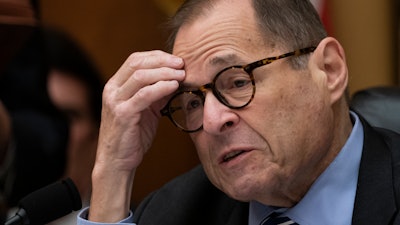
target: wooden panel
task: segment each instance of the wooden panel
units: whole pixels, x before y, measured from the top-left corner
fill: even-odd
[[[395,27],[395,20],[393,7],[395,3],[391,0],[372,1],[358,0],[349,1],[345,0],[336,0],[334,1],[329,1],[334,27],[334,36],[337,37],[344,47],[346,51],[350,77],[350,91],[354,92],[358,90],[373,86],[382,85],[395,85],[397,81],[397,47],[396,40],[397,30]]]

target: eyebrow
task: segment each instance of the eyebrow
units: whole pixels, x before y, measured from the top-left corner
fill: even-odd
[[[224,66],[226,67],[231,66],[235,63],[234,62],[238,61],[239,57],[235,54],[231,53],[231,54],[222,55],[220,56],[216,56],[208,60],[208,63],[213,66]],[[187,84],[181,83],[180,84],[178,89],[176,92],[184,91],[188,91],[197,90],[197,87],[192,86]]]
[[[209,60],[209,64],[214,66],[219,65],[223,65],[228,66],[232,64],[234,62],[238,60],[238,56],[234,54],[226,54],[228,55],[217,56],[210,59]]]

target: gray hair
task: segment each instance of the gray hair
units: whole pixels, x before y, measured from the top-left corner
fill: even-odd
[[[272,47],[279,47],[289,51],[312,46],[317,46],[319,42],[327,36],[327,33],[316,10],[309,0],[252,0],[253,7],[255,11],[257,22],[263,35]],[[186,0],[180,7],[172,18],[168,21],[167,26],[171,32],[167,44],[168,50],[172,52],[176,36],[181,26],[192,22],[212,8],[214,4],[222,0]],[[294,68],[303,68],[306,63],[307,56],[301,57],[293,57],[291,61]]]

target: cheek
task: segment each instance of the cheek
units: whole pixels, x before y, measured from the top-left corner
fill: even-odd
[[[252,103],[248,109],[255,112],[253,116],[247,118],[254,121],[260,120],[267,121],[269,124],[259,124],[269,129],[267,125],[273,125],[274,128],[282,126],[286,127],[297,126],[297,123],[305,123],[311,119],[312,114],[320,112],[325,103],[323,90],[321,90],[320,86],[314,82],[309,74],[301,73],[297,73],[293,74],[282,74],[280,78],[273,78],[261,83],[257,86],[256,94]],[[295,118],[303,118],[302,120],[298,120]]]
[[[208,144],[210,141],[206,138],[204,133],[200,132],[196,132],[198,133],[192,134],[190,136],[194,144],[200,161],[204,167],[211,167],[212,161],[213,156],[210,153],[212,152],[209,150],[210,146]]]
[[[200,133],[201,131],[200,132],[190,133],[189,135],[191,139],[195,146],[196,151],[200,160],[202,161],[205,156],[205,143],[206,143],[202,138]]]
[[[190,136],[194,144],[200,161],[209,179],[215,186],[220,187],[222,182],[221,177],[218,170],[216,151],[212,151],[211,141],[212,139],[207,137],[207,135],[202,132],[197,132],[199,133],[191,134]]]
[[[325,131],[324,125],[328,120],[326,116],[329,104],[325,94],[315,83],[303,76],[304,80],[296,79],[292,82],[288,81],[284,83],[276,83],[273,88],[258,88],[253,102],[241,116],[251,127],[263,136],[270,145],[275,154],[293,154],[298,145],[307,145],[308,139],[315,139],[314,134]],[[297,74],[298,77],[303,74]]]

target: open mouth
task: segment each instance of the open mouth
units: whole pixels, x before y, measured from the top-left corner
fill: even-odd
[[[227,162],[240,155],[246,151],[243,150],[237,150],[239,151],[235,151],[231,152],[224,156],[223,161],[223,162]]]

